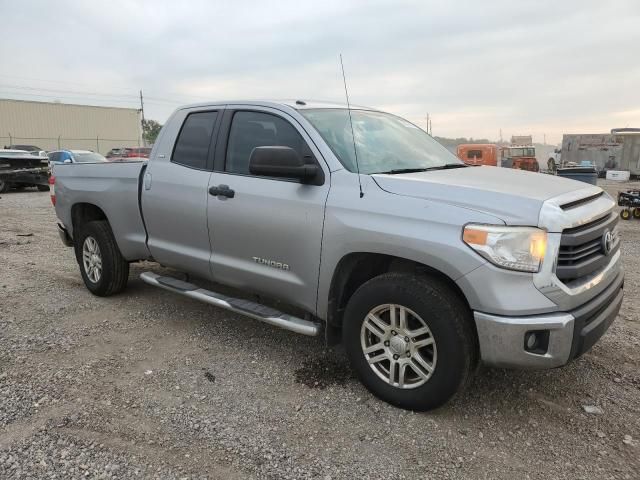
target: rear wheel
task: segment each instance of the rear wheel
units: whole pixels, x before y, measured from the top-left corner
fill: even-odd
[[[117,293],[125,288],[128,280],[129,264],[122,256],[116,243],[109,225],[107,221],[91,221],[81,227],[75,243],[76,256],[84,283],[89,291],[98,296],[108,296]]]
[[[7,182],[3,180],[0,180],[0,193],[4,193],[10,190],[10,184]]]
[[[633,210],[633,217],[637,219],[640,219],[640,207],[635,207]]]
[[[620,213],[620,215],[621,219],[625,220],[629,220],[631,218],[631,214],[630,210],[625,208]]]
[[[44,192],[45,191],[49,191],[50,189],[51,188],[47,185],[36,185],[38,191]]]
[[[387,273],[365,283],[353,294],[346,308],[343,332],[343,341],[352,366],[367,389],[383,400],[402,408],[420,411],[436,408],[447,402],[464,386],[477,362],[477,350],[468,307],[446,284],[437,279],[398,273]]]

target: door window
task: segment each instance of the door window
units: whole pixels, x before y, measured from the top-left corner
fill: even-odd
[[[289,122],[275,115],[259,112],[240,111],[235,113],[231,125],[227,147],[225,171],[233,173],[249,174],[249,159],[254,148],[261,146],[286,146],[295,150],[301,158],[311,155],[304,140],[298,132]]]
[[[206,169],[209,156],[209,149],[217,115],[217,111],[209,111],[192,113],[188,115],[183,125],[176,142],[171,161],[191,168],[200,169]]]

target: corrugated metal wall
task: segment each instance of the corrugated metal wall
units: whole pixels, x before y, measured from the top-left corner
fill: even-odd
[[[93,106],[0,99],[0,147],[11,144],[26,144],[38,146],[45,150],[53,150],[61,148],[74,149],[88,149],[105,154],[112,148],[124,146],[142,146],[140,119],[140,114],[137,109]]]

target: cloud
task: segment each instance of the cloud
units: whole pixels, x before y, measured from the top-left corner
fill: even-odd
[[[526,132],[558,142],[565,131],[605,132],[623,122],[640,125],[640,65],[635,54],[640,41],[640,2],[629,0],[613,4],[594,1],[563,1],[353,2],[247,1],[243,2],[173,1],[52,2],[0,0],[4,19],[0,52],[4,64],[0,78],[0,96],[18,96],[29,91],[1,86],[9,84],[79,92],[110,93],[111,97],[75,95],[78,100],[136,106],[135,96],[140,88],[145,91],[147,116],[163,121],[178,104],[208,99],[273,98],[310,98],[342,101],[344,95],[337,55],[343,53],[352,102],[383,108],[417,121],[431,113],[436,135],[498,138]],[[57,93],[62,101],[71,101],[70,93]],[[629,112],[623,120],[618,112]]]

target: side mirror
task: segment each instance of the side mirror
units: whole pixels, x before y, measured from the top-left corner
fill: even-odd
[[[256,175],[286,178],[296,178],[305,181],[313,179],[318,173],[319,167],[314,164],[306,164],[296,151],[289,147],[283,146],[262,146],[254,148],[251,154],[249,164],[249,169],[250,173]]]
[[[71,159],[65,159],[63,163],[65,164],[69,164],[73,162],[72,161]]]

